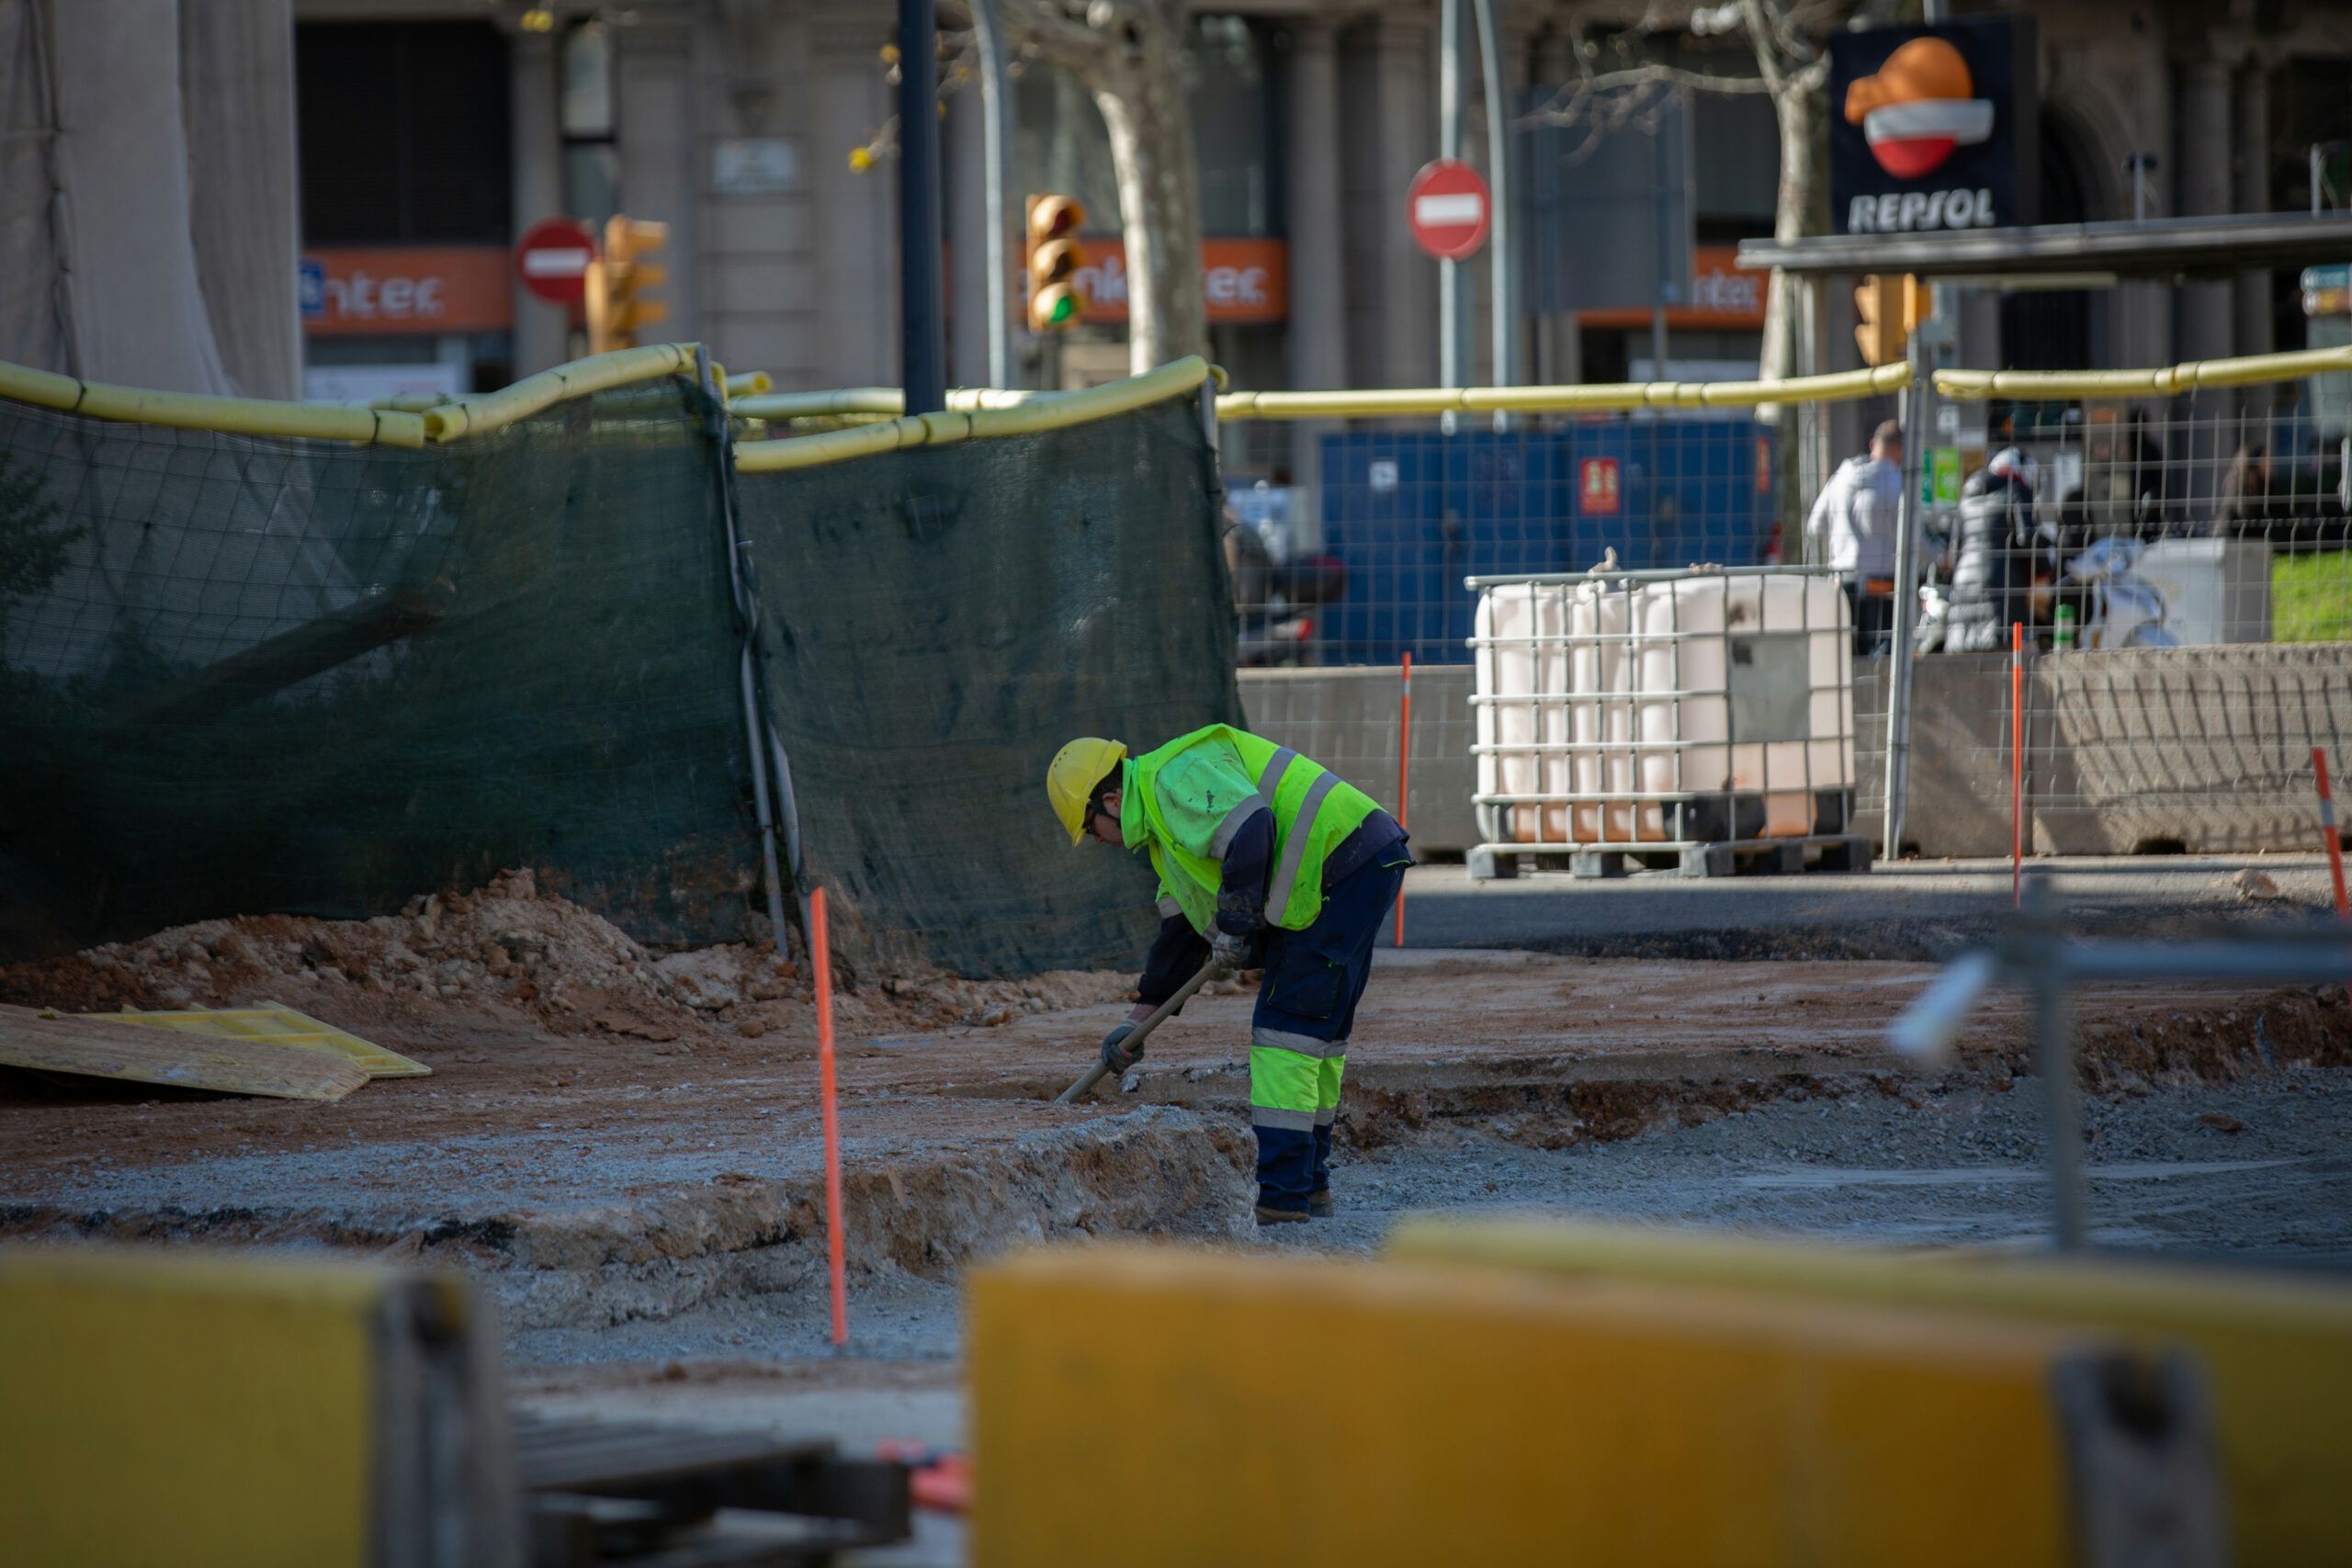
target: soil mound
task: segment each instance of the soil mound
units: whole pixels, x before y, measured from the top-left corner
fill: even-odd
[[[565,1035],[601,1033],[666,1042],[710,1034],[814,1039],[812,979],[796,932],[786,952],[736,943],[658,955],[594,912],[537,888],[533,872],[510,870],[474,893],[419,895],[398,915],[349,922],[277,915],[205,920],[62,957],[0,966],[0,1001],[85,1011],[230,1007],[273,999],[351,1028],[375,1021],[416,1021],[458,1010]],[[1001,1025],[1028,1014],[1117,1000],[1130,994],[1130,978],[1109,971],[1060,971],[1017,980],[973,980],[904,964],[864,984],[836,965],[836,1021],[844,1033]]]

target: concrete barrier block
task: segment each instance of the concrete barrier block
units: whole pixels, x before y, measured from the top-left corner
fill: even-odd
[[[1519,1270],[1107,1247],[1026,1253],[974,1273],[968,1285],[975,1470],[972,1559],[979,1566],[1561,1562],[1668,1564],[2059,1563],[2139,1560],[2076,1554],[2086,1519],[2074,1489],[2086,1477],[2131,1519],[2091,1532],[2110,1542],[2155,1528],[2181,1540],[2181,1562],[2214,1562],[2210,1486],[2197,1480],[2194,1433],[2152,1467],[2097,1409],[2118,1367],[2148,1368],[2050,1327],[1611,1280],[1562,1280]]]
[[[1529,1219],[1453,1222],[1427,1218],[1405,1221],[1392,1235],[1388,1255],[1404,1261],[1499,1264],[1561,1280],[1642,1281],[1688,1288],[1726,1288],[1815,1302],[1995,1314],[2149,1341],[2179,1343],[2199,1355],[2211,1392],[2214,1441],[2238,1562],[2246,1568],[2352,1560],[2352,1286],[2334,1281],[2107,1258],[2067,1259],[1978,1251],[1892,1251]]]
[[[522,1541],[506,1436],[494,1321],[459,1279],[383,1266],[188,1249],[21,1247],[0,1251],[0,1557],[31,1565],[170,1563],[175,1567],[519,1565]]]

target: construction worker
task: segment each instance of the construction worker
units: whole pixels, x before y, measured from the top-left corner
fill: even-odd
[[[1102,1062],[1123,1073],[1143,1055],[1123,1044],[1131,1032],[1210,958],[1230,972],[1263,967],[1250,1039],[1250,1096],[1258,1151],[1257,1217],[1261,1225],[1331,1215],[1329,1163],[1348,1038],[1369,973],[1373,945],[1412,863],[1404,830],[1368,796],[1299,753],[1234,728],[1214,724],[1133,759],[1120,741],[1085,737],[1062,747],[1047,770],[1047,796],[1074,846],[1090,834],[1102,844],[1147,851],[1158,876],[1161,928],[1148,957],[1131,1017],[1103,1039]]]

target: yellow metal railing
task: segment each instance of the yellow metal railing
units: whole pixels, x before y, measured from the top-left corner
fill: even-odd
[[[0,397],[106,420],[252,435],[293,437],[416,447],[502,428],[564,399],[662,376],[692,372],[695,344],[672,343],[590,356],[526,378],[498,391],[451,399],[436,395],[389,398],[374,407],[183,394],[116,386],[0,362]],[[748,385],[753,377],[729,378]]]
[[[1867,369],[1774,381],[1693,383],[1665,382],[1534,387],[1227,393],[1216,400],[1220,420],[1389,417],[1447,412],[1524,412],[1747,406],[1761,404],[1854,399],[1898,389],[1911,384],[1910,367],[1900,363]]]
[[[422,414],[410,411],[171,393],[116,386],[0,362],[0,397],[104,420],[255,435],[277,435],[418,447],[426,444],[428,429]]]
[[[1091,389],[1067,392],[1029,394],[1007,406],[955,409],[791,439],[737,443],[735,449],[737,468],[747,473],[780,471],[812,467],[891,450],[1033,434],[1106,418],[1193,391],[1212,375],[1212,367],[1200,356],[1188,356],[1140,375]],[[777,400],[774,398],[746,399],[732,411],[742,413]],[[833,398],[896,390],[866,388],[854,394],[819,394]],[[881,412],[837,407],[800,412]]]
[[[693,370],[695,344],[670,343],[592,355],[525,378],[498,391],[468,396],[409,395],[362,406],[201,396],[123,388],[0,362],[0,397],[107,420],[223,432],[416,447],[495,431],[571,397]],[[1137,376],[1078,392],[952,389],[946,411],[907,419],[899,389],[883,386],[777,394],[764,371],[726,376],[731,413],[754,419],[850,418],[874,422],[787,440],[738,443],[738,468],[749,473],[811,467],[889,450],[1038,432],[1108,417],[1193,390],[1212,376],[1222,389],[1225,373],[1196,355]],[[1849,400],[1899,390],[1912,381],[1908,364],[1768,381],[1220,393],[1216,409],[1221,421],[1404,417],[1448,412],[1559,412],[1731,407]],[[2352,346],[2115,371],[2025,372],[1949,369],[1934,373],[1936,389],[1949,398],[2108,399],[2151,397],[2352,371]]]
[[[2352,372],[2352,345],[2181,364],[2167,367],[2132,370],[2032,372],[1946,369],[1934,373],[1936,390],[1949,398],[1972,400],[1998,397],[2026,400],[2119,399],[2144,396],[2170,396],[2203,389],[2243,386],[2295,379],[2320,374]]]

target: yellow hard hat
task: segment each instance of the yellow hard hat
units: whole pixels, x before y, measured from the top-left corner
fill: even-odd
[[[1071,740],[1057,752],[1048,768],[1046,788],[1054,811],[1067,830],[1074,846],[1081,840],[1086,831],[1089,800],[1094,788],[1127,754],[1125,745],[1115,740],[1089,737]]]

